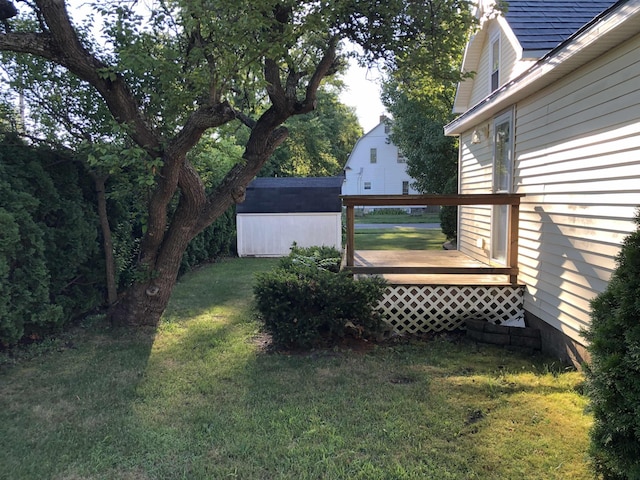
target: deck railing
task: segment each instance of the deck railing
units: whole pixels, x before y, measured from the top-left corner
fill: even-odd
[[[516,284],[518,272],[518,241],[519,207],[522,194],[460,194],[456,195],[345,195],[341,197],[343,204],[346,208],[346,246],[344,268],[355,274],[470,274],[508,275],[510,283]],[[507,231],[507,246],[506,265],[502,266],[471,267],[439,266],[355,266],[355,207],[394,206],[398,207],[421,206],[462,206],[465,205],[509,205],[509,221]]]

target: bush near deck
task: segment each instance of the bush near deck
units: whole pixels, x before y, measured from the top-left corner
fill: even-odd
[[[374,277],[356,280],[347,272],[339,272],[340,254],[336,249],[325,247],[313,247],[304,249],[294,246],[290,255],[282,260],[275,271],[258,274],[254,288],[258,311],[265,328],[277,346],[288,348],[309,348],[334,344],[349,333],[361,337],[374,336],[383,330],[384,324],[379,315],[374,312],[374,307],[383,294],[386,283],[382,278]]]

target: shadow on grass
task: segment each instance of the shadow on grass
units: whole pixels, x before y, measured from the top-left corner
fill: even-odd
[[[268,353],[254,342],[259,331],[248,306],[254,268],[271,268],[269,262],[251,259],[221,268],[212,267],[186,276],[173,299],[170,314],[157,331],[125,330],[87,332],[75,341],[78,347],[52,353],[10,369],[0,377],[0,465],[0,478],[112,479],[238,478],[249,479],[355,479],[588,478],[580,447],[587,440],[582,398],[574,392],[580,374],[553,371],[543,359],[473,344],[456,335],[443,335],[428,341],[407,340],[361,349],[340,348],[314,351],[304,355]]]

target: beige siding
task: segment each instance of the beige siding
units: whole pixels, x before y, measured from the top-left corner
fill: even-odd
[[[639,36],[519,105],[517,109],[517,193],[527,193],[522,208],[520,259],[521,279],[528,284],[526,308],[580,342],[580,330],[589,324],[589,301],[605,288],[615,264],[615,256],[624,237],[634,229],[632,219],[640,200],[640,42]]]
[[[477,104],[487,96],[490,92],[490,68],[491,56],[490,54],[491,44],[498,35],[500,39],[500,85],[507,83],[524,70],[531,62],[525,62],[519,61],[519,54],[509,40],[507,35],[501,30],[501,26],[495,21],[493,21],[487,26],[488,30],[484,42],[480,56],[477,70],[473,80],[473,88],[471,96],[470,106]]]
[[[464,194],[490,193],[492,184],[492,146],[488,139],[492,135],[489,125],[487,124],[478,127],[481,137],[481,142],[473,145],[471,141],[472,131],[460,137],[461,152],[460,165],[461,169],[460,184],[460,192]],[[472,207],[464,206],[459,208],[459,225],[458,244],[460,249],[473,256],[484,261],[488,260],[490,231],[491,207],[487,206]],[[484,239],[486,244],[479,248],[477,243],[477,239]]]
[[[504,84],[514,78],[520,70],[517,66],[518,56],[517,58],[517,53],[513,46],[505,34],[502,34],[501,39],[501,51],[500,74],[500,83]]]
[[[496,22],[491,22],[488,26],[488,32],[485,38],[480,57],[478,67],[473,79],[473,87],[469,105],[472,106],[478,103],[490,93],[490,55],[489,48],[492,40],[497,33],[499,28]]]
[[[589,324],[590,300],[604,289],[615,266],[615,258],[624,237],[634,229],[633,217],[640,202],[640,37],[637,36],[546,89],[516,105],[515,126],[516,192],[526,194],[521,207],[520,238],[520,280],[527,284],[525,308],[576,340],[584,342],[579,331]],[[476,191],[484,184],[485,172],[481,166],[490,162],[476,159],[471,150],[466,150],[464,135],[461,139],[461,188]],[[476,215],[472,220],[463,220],[474,227],[461,234],[464,239],[482,230],[482,216]],[[483,158],[492,154],[488,147],[483,151],[476,149]],[[470,241],[461,243],[461,248],[469,248]]]

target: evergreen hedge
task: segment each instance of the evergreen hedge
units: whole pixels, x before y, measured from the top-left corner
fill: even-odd
[[[16,138],[6,138],[0,145],[0,344],[13,344],[25,336],[37,338],[51,331],[61,328],[69,319],[98,305],[102,296],[97,284],[96,266],[101,264],[96,225],[97,219],[91,204],[89,186],[81,184],[78,166],[63,156],[48,150],[38,149],[25,145]]]
[[[585,336],[590,343],[588,347],[592,360],[586,367],[587,385],[594,417],[594,423],[591,433],[590,453],[595,471],[606,480],[640,479],[640,210],[636,219],[638,229],[627,237],[617,258],[617,267],[606,290],[592,301],[591,325]]]
[[[96,209],[95,188],[83,165],[65,154],[25,144],[14,134],[0,135],[0,346],[14,344],[26,337],[37,339],[62,328],[71,321],[103,305],[106,297],[104,253]],[[143,227],[144,198],[127,176],[123,174],[110,180],[108,196],[108,212],[113,238],[117,280],[120,290],[134,281],[134,268]],[[182,259],[181,273],[197,265],[232,252],[235,236],[235,213],[231,209],[198,235],[189,245]]]

